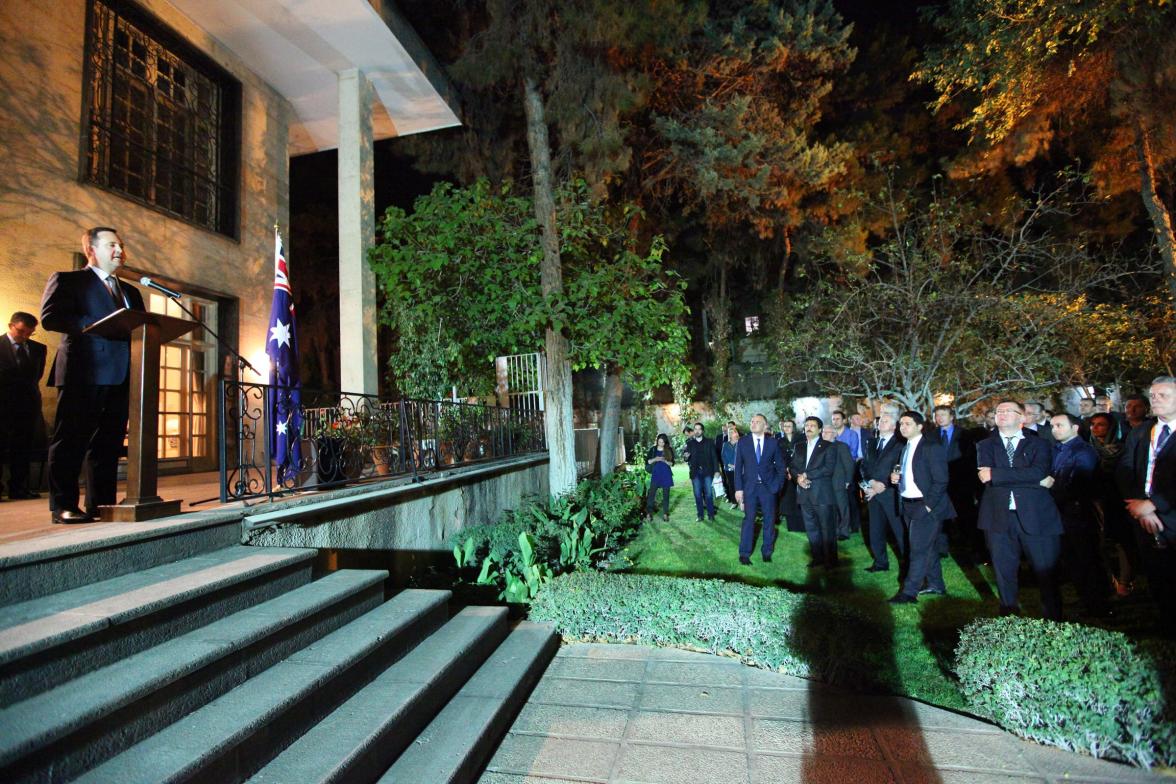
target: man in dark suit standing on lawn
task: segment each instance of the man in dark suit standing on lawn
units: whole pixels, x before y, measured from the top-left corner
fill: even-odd
[[[1128,511],[1140,527],[1141,549],[1147,569],[1149,586],[1159,609],[1161,630],[1170,637],[1176,635],[1176,443],[1176,377],[1162,376],[1154,379],[1149,390],[1152,416],[1133,428],[1127,439],[1115,474]]]
[[[1018,401],[1002,399],[995,408],[997,431],[977,445],[978,479],[986,486],[979,510],[979,527],[986,535],[995,573],[1002,614],[1019,614],[1018,589],[1018,571],[1022,552],[1027,557],[1036,577],[1041,596],[1043,617],[1052,620],[1061,620],[1061,600],[1057,582],[1057,574],[1063,529],[1059,513],[1047,487],[1052,465],[1051,440],[1031,436],[1021,429],[1025,410]]]
[[[737,444],[734,478],[736,500],[744,510],[739,552],[740,564],[750,565],[750,555],[754,547],[755,531],[754,527],[757,511],[762,511],[763,527],[761,553],[764,563],[770,563],[776,537],[776,499],[788,468],[784,454],[780,450],[776,440],[767,434],[768,422],[761,413],[751,417],[749,436],[741,438]]]
[[[28,482],[31,447],[41,413],[40,380],[44,372],[47,354],[46,345],[31,339],[38,325],[38,319],[31,314],[18,311],[11,316],[6,335],[0,339],[0,460],[7,464],[9,473],[8,495],[11,500],[38,498],[38,494],[29,488]]]
[[[892,409],[884,407],[878,420],[878,435],[867,435],[864,450],[864,456],[861,466],[864,479],[868,484],[864,492],[868,505],[868,524],[869,546],[874,562],[865,570],[871,572],[888,571],[889,559],[887,545],[888,534],[894,537],[896,550],[900,558],[905,560],[906,548],[906,537],[898,505],[896,489],[891,485],[889,479],[895,465],[899,465],[905,441],[896,431],[896,414]]]
[[[944,520],[956,516],[948,494],[948,465],[943,447],[934,440],[923,437],[924,417],[916,411],[905,411],[899,419],[899,431],[906,440],[897,471],[891,474],[891,483],[897,487],[902,515],[907,534],[909,561],[907,575],[902,588],[889,602],[893,604],[915,603],[919,595],[944,596],[946,592],[937,545]]]
[[[98,506],[116,503],[117,467],[128,418],[130,340],[111,340],[82,332],[85,328],[122,308],[145,310],[142,296],[133,286],[121,284],[114,275],[125,259],[123,246],[115,228],[95,227],[85,233],[82,243],[88,266],[80,270],[54,273],[48,281],[42,299],[42,321],[44,328],[64,334],[50,372],[50,383],[58,389],[57,413],[49,445],[48,466],[53,522],[68,524],[89,522],[97,518]],[[79,509],[78,479],[85,461],[86,511]]]
[[[836,567],[838,562],[836,529],[837,497],[833,479],[836,466],[836,455],[830,443],[822,438],[823,423],[819,417],[807,417],[804,423],[804,439],[797,444],[794,450],[791,470],[797,485],[797,501],[810,545],[811,558],[809,566]]]

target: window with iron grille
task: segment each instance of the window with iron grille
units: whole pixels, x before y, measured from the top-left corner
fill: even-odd
[[[232,237],[237,237],[240,84],[136,5],[120,0],[91,0],[86,41],[87,93],[83,179],[202,227]]]

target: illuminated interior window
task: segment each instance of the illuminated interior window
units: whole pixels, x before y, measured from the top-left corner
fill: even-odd
[[[214,392],[217,349],[214,339],[202,329],[198,329],[161,347],[159,394],[159,459],[186,459],[198,461],[211,456],[209,416],[210,397]],[[153,291],[145,291],[149,311],[185,319],[191,319],[174,301]],[[206,323],[216,324],[216,303],[186,295],[182,299],[184,305]]]
[[[760,325],[760,317],[758,316],[751,316],[745,317],[745,333],[748,335],[759,331]]]

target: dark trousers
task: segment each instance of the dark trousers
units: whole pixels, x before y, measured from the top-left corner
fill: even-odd
[[[649,495],[646,499],[646,510],[652,516],[657,506],[657,491],[662,490],[662,515],[669,517],[669,488],[656,488],[650,485],[649,491]]]
[[[1063,518],[1064,531],[1061,543],[1061,562],[1067,577],[1073,584],[1079,595],[1083,610],[1087,613],[1101,613],[1107,608],[1107,599],[1110,589],[1109,577],[1101,562],[1098,532],[1093,518],[1087,515],[1075,517],[1069,516]]]
[[[1027,558],[1036,576],[1041,596],[1043,618],[1061,621],[1061,600],[1057,582],[1057,573],[1061,547],[1061,535],[1034,536],[1025,532],[1018,516],[1014,511],[1009,511],[1008,529],[1002,532],[986,531],[993,568],[996,575],[998,593],[1002,610],[1018,611],[1018,572],[1022,553]]]
[[[837,513],[835,505],[817,505],[801,504],[799,508],[804,523],[805,531],[810,543],[811,559],[816,562],[831,566],[837,563],[836,517]]]
[[[40,400],[38,395],[33,408],[26,405],[13,406],[10,401],[5,401],[0,417],[0,463],[8,466],[9,478],[7,488],[9,496],[20,496],[30,491],[28,481],[33,442],[36,430],[36,423],[41,415]]]
[[[1148,580],[1149,591],[1156,603],[1159,616],[1159,632],[1169,638],[1176,638],[1176,536],[1165,537],[1161,534],[1160,541],[1164,543],[1164,547],[1158,546],[1155,537],[1147,533],[1136,522],[1137,545]]]
[[[853,488],[835,488],[834,491],[836,495],[836,527],[836,536],[840,538],[848,538],[851,532],[850,500],[849,493]]]
[[[79,492],[78,481],[84,462],[86,491],[85,511],[96,514],[98,506],[116,504],[117,467],[127,429],[129,384],[115,385],[69,385],[58,388],[58,407],[48,452],[48,470],[52,510],[78,509]]]
[[[693,477],[691,481],[696,505],[697,517],[701,520],[705,510],[710,519],[715,519],[713,480],[712,475]]]
[[[847,490],[849,533],[855,533],[861,530],[861,501],[860,490],[855,483],[851,483]]]
[[[889,561],[887,543],[888,535],[892,535],[895,542],[895,549],[901,559],[906,557],[906,540],[904,526],[897,505],[897,495],[892,489],[872,498],[868,503],[868,525],[869,547],[873,560],[873,566],[880,568],[889,568]]]
[[[749,557],[754,548],[755,538],[755,520],[758,512],[762,512],[763,522],[763,529],[761,547],[761,554],[767,558],[773,554],[776,537],[776,497],[766,486],[757,485],[749,489],[745,488],[743,497],[744,503],[744,512],[739,549],[740,557]]]
[[[901,499],[903,520],[906,528],[909,550],[909,568],[902,592],[910,596],[916,596],[924,587],[924,581],[929,589],[945,592],[937,543],[942,530],[942,521],[935,515],[928,511],[923,499]]]

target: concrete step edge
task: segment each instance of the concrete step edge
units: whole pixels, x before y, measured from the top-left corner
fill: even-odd
[[[250,609],[225,618],[73,680],[0,711],[0,769],[76,731],[99,722],[102,718],[246,647],[270,637],[314,614],[327,612],[350,597],[386,580],[386,571],[340,571]]]
[[[493,652],[508,634],[508,610],[502,607],[467,607],[400,661],[384,671],[290,745],[248,781],[254,784],[368,781],[383,772],[400,751]]]
[[[307,549],[253,548],[237,547],[158,566],[141,573],[116,577],[101,584],[116,589],[119,583],[129,584],[128,590],[41,616],[26,612],[30,605],[47,604],[56,594],[0,609],[0,666],[60,645],[74,642],[87,635],[167,610],[177,604],[215,593],[255,578],[313,560],[317,551]],[[179,563],[207,561],[208,565],[185,574],[142,585],[142,577],[169,570]],[[215,562],[208,557],[232,551],[231,557]],[[6,623],[6,619],[23,615],[28,618],[19,623]],[[63,592],[80,596],[88,590],[82,588]],[[109,593],[96,586],[94,592]]]
[[[406,590],[374,609],[165,728],[80,776],[76,781],[160,784],[167,782],[240,780],[235,776],[210,773],[208,768],[223,758],[237,754],[260,754],[272,746],[284,723],[302,719],[318,703],[337,704],[348,695],[339,696],[340,683],[349,671],[360,667],[368,658],[419,642],[444,620],[450,591]],[[250,743],[260,733],[266,734],[266,743]]]
[[[559,640],[550,625],[524,622],[517,625],[504,641],[376,783],[383,784],[410,782],[417,784],[458,784],[475,780],[559,648]]]

